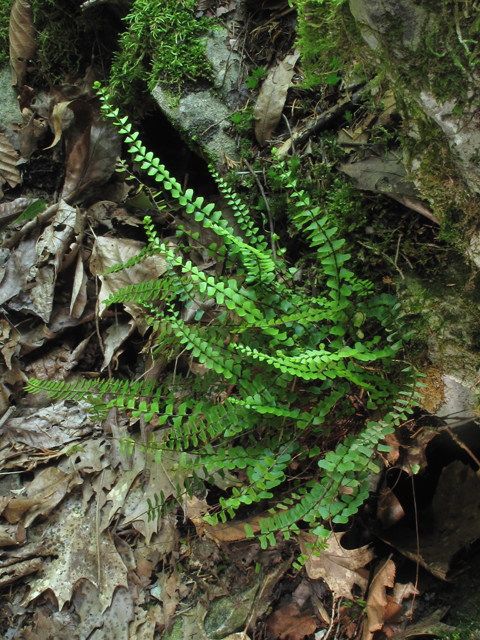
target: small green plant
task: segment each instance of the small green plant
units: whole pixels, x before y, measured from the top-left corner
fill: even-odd
[[[252,70],[250,75],[246,82],[247,87],[253,90],[256,89],[260,82],[264,79],[266,75],[266,70],[261,66]]]
[[[1,0],[0,3],[0,64],[8,63],[9,56],[8,52],[9,48],[8,40],[10,12],[12,4],[12,0]]]
[[[167,270],[160,279],[129,286],[108,299],[110,305],[133,301],[143,306],[157,337],[154,354],[187,352],[191,360],[204,365],[205,373],[192,379],[168,371],[156,382],[93,379],[72,383],[29,380],[28,391],[46,390],[54,398],[94,401],[94,409],[104,413],[114,405],[149,423],[155,414],[164,439],[146,445],[158,461],[171,450],[179,451],[180,464],[192,476],[185,489],[191,494],[200,477],[208,479],[216,472],[245,469],[245,483],[223,498],[205,519],[212,525],[234,516],[239,507],[263,500],[276,500],[269,515],[260,521],[260,546],[275,545],[278,534],[286,538],[299,531],[298,522],[304,521],[321,542],[334,524],[346,524],[368,496],[368,472],[378,470],[374,460],[376,452],[390,449],[380,442],[410,413],[415,402],[415,381],[408,366],[401,373],[397,365],[405,338],[395,297],[386,295],[374,296],[370,282],[358,280],[346,266],[350,256],[343,251],[344,244],[335,227],[304,191],[297,189],[297,180],[285,162],[277,163],[278,177],[296,204],[295,225],[306,237],[324,275],[324,288],[316,296],[291,282],[297,269],[286,266],[282,247],[273,253],[265,232],[255,224],[239,197],[211,167],[219,188],[235,214],[240,233],[236,233],[219,211],[189,190],[184,191],[159,159],[147,150],[126,118],[113,108],[107,90],[99,90],[103,112],[125,137],[134,161],[157,182],[159,187],[198,223],[218,238],[205,249],[223,268],[209,275],[188,259],[189,241],[199,242],[199,234],[180,224],[177,233],[179,244],[175,247],[161,239],[150,217],[144,219],[149,245],[137,256],[110,271],[127,269],[155,252],[165,259]],[[214,304],[215,318],[205,323],[201,309],[189,325],[182,319],[181,308],[209,299]],[[348,418],[353,431],[331,451],[322,450],[323,437]],[[162,494],[149,507],[150,517],[156,517],[168,507]],[[363,397],[364,419],[360,425],[351,397]],[[292,462],[309,472],[298,472],[296,481],[287,480]],[[368,414],[378,408],[385,418],[374,422]],[[127,453],[132,453],[136,441],[128,438],[124,443]],[[114,399],[101,405],[104,394],[111,394]],[[254,537],[251,527],[245,524],[246,537]],[[296,566],[300,567],[308,557],[302,554]]]

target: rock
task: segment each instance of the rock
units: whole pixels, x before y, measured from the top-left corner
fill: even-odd
[[[478,313],[480,306],[472,292],[465,290],[467,278],[461,266],[452,262],[443,276],[438,276],[435,282],[427,282],[414,275],[407,275],[400,285],[398,291],[399,297],[409,325],[415,332],[415,337],[427,345],[429,359],[436,368],[455,382],[473,390],[477,382],[480,365]],[[447,387],[455,388],[454,384],[447,380]]]
[[[217,640],[234,633],[245,626],[252,611],[255,597],[259,587],[258,583],[241,594],[237,594],[234,598],[224,597],[219,598],[214,601],[205,619],[205,632],[210,640]]]
[[[441,104],[432,94],[422,91],[416,101],[426,115],[433,119],[442,130],[446,137],[451,150],[457,157],[459,161],[459,169],[470,187],[480,193],[480,168],[478,162],[478,151],[480,147],[480,115],[477,108],[465,109],[461,116],[455,114],[454,110],[457,103],[454,99]]]
[[[450,422],[462,420],[469,418],[473,419],[477,417],[472,408],[479,403],[474,390],[466,386],[451,376],[447,375],[442,375],[443,389],[443,402],[437,410],[435,414],[439,417],[448,418]]]
[[[233,107],[238,97],[237,85],[240,71],[240,58],[237,53],[228,49],[226,43],[228,36],[226,30],[222,30],[209,32],[205,39],[207,56],[212,64],[215,80],[215,87],[189,90],[184,90],[178,101],[173,98],[171,93],[163,84],[157,84],[152,93],[158,105],[177,130],[184,132],[188,139],[196,142],[208,160],[218,162],[225,155],[233,159],[239,159],[235,141],[225,131],[231,124],[231,106]]]
[[[390,33],[393,26],[401,25],[403,33],[402,42],[405,47],[415,49],[419,42],[428,17],[423,8],[415,4],[410,0],[349,0],[350,8],[352,14],[358,22],[362,36],[372,49],[376,50],[379,45],[379,39],[382,35]]]
[[[7,66],[0,69],[0,128],[10,127],[14,124],[22,124],[22,117],[15,91],[11,84],[12,73],[10,67]]]

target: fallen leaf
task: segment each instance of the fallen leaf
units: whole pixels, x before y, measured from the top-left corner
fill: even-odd
[[[298,608],[295,604],[289,604],[283,606],[275,611],[266,621],[267,632],[268,638],[283,640],[302,640],[305,636],[313,634],[316,630],[317,626],[315,620],[312,615],[300,615]]]
[[[0,586],[2,586],[13,583],[20,578],[38,572],[43,566],[45,561],[41,558],[34,558],[28,560],[2,567],[0,567]]]
[[[54,556],[50,563],[43,562],[40,576],[30,582],[31,589],[27,597],[28,603],[46,590],[51,589],[57,598],[59,611],[72,597],[72,593],[77,583],[82,579],[86,579],[98,587],[98,566],[95,504],[91,504],[83,511],[81,507],[81,497],[77,492],[70,495],[50,517],[47,522],[37,527],[35,533],[41,543],[33,546],[32,551],[39,555],[45,556],[49,555]],[[103,612],[110,605],[117,585],[127,587],[127,571],[116,549],[109,532],[103,532],[100,536],[100,584],[98,598]],[[30,545],[23,546],[24,554]]]
[[[388,603],[386,591],[386,587],[393,588],[396,570],[395,563],[389,559],[379,566],[376,570],[370,586],[366,603],[367,623],[364,624],[363,636],[363,640],[369,640],[373,637],[373,633],[378,630],[382,629],[385,619],[385,613]]]
[[[118,349],[133,332],[136,327],[134,319],[128,322],[116,323],[111,325],[106,332],[107,336],[104,340],[104,360],[100,371],[104,371],[109,365],[115,353]]]
[[[70,313],[71,317],[76,319],[80,318],[85,309],[87,302],[87,287],[88,277],[85,270],[83,260],[83,248],[80,248],[77,255],[77,262],[75,272],[70,309]]]
[[[410,637],[428,635],[440,638],[453,635],[457,628],[441,622],[441,620],[446,614],[448,610],[442,609],[444,610],[438,610],[423,620],[409,627],[404,631],[395,635],[395,640],[405,640]]]
[[[90,340],[90,336],[83,340],[74,349],[69,345],[65,343],[53,348],[46,352],[44,356],[31,362],[25,369],[29,377],[33,377],[42,380],[65,380],[73,369],[78,365],[79,361],[83,358],[85,350]]]
[[[71,640],[76,630],[76,625],[70,613],[66,611],[62,612],[56,612],[48,617],[42,613],[42,608],[36,610],[34,627],[26,626],[21,633],[24,640],[49,640],[54,637],[57,640]]]
[[[36,37],[36,32],[32,7],[26,0],[15,0],[11,10],[9,26],[10,62],[12,69],[12,85],[17,85],[20,89],[24,84],[28,60],[32,58],[37,48]]]
[[[134,607],[132,597],[128,589],[124,587],[117,588],[110,605],[105,611],[100,604],[98,589],[89,580],[82,580],[75,592],[73,600],[76,612],[79,616],[81,621],[75,632],[80,640],[85,640],[90,637],[103,640],[129,640],[128,626],[134,618]],[[102,634],[89,635],[96,629],[102,629]]]
[[[105,183],[113,174],[117,157],[121,154],[122,139],[114,127],[97,116],[88,127],[72,149],[67,158],[66,174],[62,197],[68,196],[70,202],[77,202],[84,201],[92,190]]]
[[[24,489],[22,496],[11,499],[2,515],[11,524],[17,523],[24,515],[23,525],[26,529],[39,515],[45,516],[51,512],[75,486],[82,484],[82,480],[77,471],[67,474],[54,467],[48,467],[38,473],[34,480]]]
[[[267,141],[280,121],[288,90],[290,86],[294,73],[294,67],[300,55],[300,51],[295,51],[295,53],[288,55],[271,70],[263,83],[258,96],[254,111],[254,116],[256,120],[255,129],[255,135],[258,142],[261,146],[265,146]]]
[[[392,526],[402,519],[406,515],[400,502],[391,489],[386,486],[379,495],[377,507],[377,517],[381,522],[384,530]]]
[[[102,316],[106,308],[105,301],[113,294],[130,285],[159,278],[166,271],[166,261],[158,255],[149,256],[136,265],[111,274],[104,275],[110,268],[120,263],[124,263],[138,254],[145,245],[140,242],[126,239],[106,237],[96,237],[89,265],[92,275],[100,277],[101,287],[98,297],[98,315]],[[142,307],[133,303],[126,303],[126,307],[130,314],[136,319],[140,332],[143,333],[148,327],[144,319],[145,313]]]
[[[18,153],[7,139],[4,133],[0,133],[0,197],[3,197],[3,192],[2,187],[6,182],[12,189],[16,186],[21,183],[21,174],[16,164],[20,157]]]
[[[315,580],[321,578],[326,582],[336,598],[341,597],[353,600],[352,589],[356,583],[364,593],[368,584],[367,578],[358,571],[373,559],[375,553],[367,546],[351,550],[344,549],[340,543],[344,533],[331,533],[326,542],[326,549],[320,551],[320,556],[314,556],[305,545],[306,543],[315,544],[318,540],[317,536],[301,531],[298,537],[302,553],[310,555],[305,565],[306,571],[310,579]]]

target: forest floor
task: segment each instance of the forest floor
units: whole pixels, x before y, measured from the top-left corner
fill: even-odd
[[[476,640],[480,633],[480,436],[474,413],[447,420],[437,416],[446,392],[422,342],[414,342],[413,359],[428,376],[424,405],[387,442],[392,451],[377,460],[383,470],[371,479],[371,496],[351,523],[339,528],[320,557],[312,557],[300,572],[292,566],[300,544],[294,537],[264,551],[256,539],[246,539],[244,523],[255,527],[268,505],[247,509],[225,525],[209,526],[200,518],[241,476],[238,470],[229,478],[218,477],[214,488],[176,505],[174,510],[152,519],[147,507],[157,494],[171,495],[179,464],[175,451],[156,465],[154,454],[135,450],[130,457],[119,445],[122,438],[142,439],[145,428],[131,414],[115,409],[101,422],[90,415],[82,404],[52,401],[44,393],[29,395],[23,390],[29,378],[71,382],[80,378],[116,375],[126,380],[139,378],[152,366],[150,336],[141,314],[126,308],[100,313],[98,302],[108,268],[135,255],[146,242],[142,219],[152,206],[139,184],[114,171],[118,157],[125,154],[119,136],[101,119],[93,83],[105,78],[94,64],[54,86],[30,69],[20,100],[25,121],[0,133],[0,169],[4,191],[0,206],[1,242],[0,315],[0,545],[0,631],[6,639],[152,640],[156,638],[187,639],[378,640],[426,635]],[[286,1],[254,13],[240,49],[247,62],[243,86],[252,100],[240,99],[229,129],[239,148],[239,160],[228,159],[239,192],[260,217],[274,216],[280,238],[293,264],[309,269],[281,213],[286,204],[266,176],[264,161],[271,151],[258,138],[273,140],[276,148],[292,150],[301,180],[321,192],[352,248],[358,277],[370,278],[379,291],[394,293],[410,273],[439,278],[449,259],[461,260],[458,250],[441,237],[437,218],[404,178],[407,172],[394,160],[402,122],[391,90],[382,85],[360,102],[355,96],[365,85],[349,86],[339,80],[304,90],[301,63],[295,56],[283,94],[271,96],[262,112],[268,132],[255,126],[253,98],[272,76],[272,63],[292,55],[296,34],[295,15]],[[219,197],[204,160],[194,153],[161,112],[152,110],[138,125],[143,140],[164,153],[177,180],[208,198]],[[109,275],[110,290],[152,278],[159,265],[151,256],[126,276],[124,271]],[[200,13],[229,21],[236,2],[199,2]],[[195,380],[202,368],[180,353],[165,365]],[[395,166],[397,188],[384,195],[372,187]],[[347,422],[333,425],[327,443],[332,449],[355,425]]]

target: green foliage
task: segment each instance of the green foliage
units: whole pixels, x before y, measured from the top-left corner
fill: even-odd
[[[0,64],[8,63],[9,57],[9,43],[8,39],[9,27],[9,22],[11,7],[13,3],[12,0],[1,0],[0,3]]]
[[[134,160],[192,218],[218,237],[207,249],[224,268],[213,275],[200,269],[188,259],[189,238],[199,242],[199,235],[181,224],[177,233],[179,246],[161,240],[150,217],[144,218],[149,245],[136,257],[112,268],[111,272],[130,267],[156,252],[166,260],[166,273],[159,279],[130,286],[109,298],[108,305],[134,301],[143,306],[157,338],[156,354],[172,349],[188,352],[191,359],[205,366],[205,373],[189,379],[167,371],[158,382],[135,382],[100,379],[71,383],[29,380],[30,392],[45,390],[55,399],[87,400],[101,413],[114,406],[129,410],[133,418],[142,416],[148,423],[154,415],[164,434],[162,443],[148,443],[158,462],[167,451],[180,451],[180,465],[188,470],[194,481],[187,483],[187,491],[192,494],[195,483],[218,472],[245,469],[246,482],[221,499],[219,507],[204,518],[210,523],[225,522],[242,506],[281,495],[275,510],[259,523],[261,548],[274,544],[279,533],[288,539],[302,520],[320,540],[330,534],[325,525],[346,523],[368,496],[368,472],[378,470],[373,461],[377,450],[389,450],[380,442],[409,414],[416,395],[410,370],[394,370],[404,343],[399,308],[394,296],[373,296],[371,282],[358,280],[346,266],[349,257],[335,227],[304,191],[298,189],[297,179],[285,162],[278,163],[278,178],[296,204],[295,226],[307,239],[326,278],[322,291],[316,297],[290,282],[297,269],[285,266],[283,248],[273,254],[265,233],[257,226],[238,196],[211,167],[220,190],[233,211],[240,231],[238,235],[212,204],[206,204],[189,189],[184,192],[159,159],[144,147],[128,120],[112,107],[107,91],[99,91],[103,111],[124,136]],[[364,398],[365,415],[376,409],[383,411],[383,420],[369,420],[325,455],[319,446],[337,422],[355,414],[351,394]],[[199,310],[191,324],[184,322],[180,308],[209,300],[216,304],[215,321],[202,322],[203,311]],[[310,469],[307,477],[287,482],[288,468],[293,461]],[[166,507],[162,495],[148,509],[153,518]],[[135,440],[125,441],[126,452],[132,452]],[[300,555],[298,567],[307,559]],[[114,399],[102,402],[106,394]],[[254,535],[247,525],[246,535]],[[316,468],[312,480],[311,464]]]
[[[297,5],[298,21],[297,33],[302,55],[302,67],[306,73],[304,84],[307,88],[323,83],[334,85],[340,80],[339,72],[349,72],[360,48],[363,44],[358,28],[351,14],[347,0],[291,0],[291,4]]]
[[[103,6],[82,12],[80,8],[80,3],[76,0],[63,0],[59,2],[55,0],[31,0],[37,34],[38,51],[36,55],[41,72],[53,83],[64,81],[65,75],[70,74],[74,78],[85,72],[85,68],[91,63],[93,53],[99,55],[103,65],[108,67],[110,63],[112,52],[116,47],[116,35],[115,30],[112,26],[112,19]]]
[[[202,38],[207,32],[215,27],[214,23],[206,18],[195,19],[195,15],[197,4],[196,0],[135,0],[129,13],[125,19],[129,27],[119,40],[119,51],[114,57],[111,74],[110,89],[113,98],[127,108],[147,89],[151,91],[159,81],[163,81],[171,85],[177,85],[179,90],[185,80],[212,79],[211,67],[205,52],[205,45]]]
[[[260,82],[265,78],[266,74],[266,70],[262,66],[252,70],[250,75],[247,80],[246,85],[252,90],[256,89]]]

